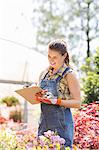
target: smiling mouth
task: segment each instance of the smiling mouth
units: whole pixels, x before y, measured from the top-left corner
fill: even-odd
[[[56,64],[53,62],[51,62],[50,65],[53,66]]]

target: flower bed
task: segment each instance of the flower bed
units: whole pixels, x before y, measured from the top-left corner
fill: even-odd
[[[55,133],[51,131],[45,132],[44,136],[37,137],[37,129],[35,129],[27,124],[14,122],[12,120],[8,120],[2,117],[0,119],[1,126],[0,124],[0,150],[43,150],[63,150],[64,148],[64,139],[60,137]],[[74,114],[75,129],[73,150],[96,150],[98,149],[99,141],[99,129],[98,131],[99,123],[99,115],[98,111],[99,109],[99,105],[95,103],[91,103],[93,104],[83,104],[81,109],[75,113]],[[65,149],[69,150],[69,147]],[[77,147],[75,146],[74,145],[77,145]]]
[[[90,103],[92,104],[83,104],[81,110],[77,111],[78,112],[74,115],[75,125],[75,129],[74,140],[74,144],[78,146],[80,150],[81,149],[86,150],[86,149],[90,150],[94,149],[92,150],[97,150],[99,147],[99,114],[98,109],[99,111],[99,105],[95,103]]]
[[[42,150],[40,149],[47,150],[69,150],[69,147],[65,148],[64,147],[65,140],[58,135],[52,131],[50,131],[50,130],[44,133],[45,134],[41,136],[37,136],[37,131],[29,126],[25,125],[27,124],[10,122],[6,124],[2,124],[0,128],[0,149],[5,150]]]

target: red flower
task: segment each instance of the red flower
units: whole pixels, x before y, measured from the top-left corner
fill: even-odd
[[[0,116],[0,124],[5,123],[6,123],[7,120],[3,117]]]

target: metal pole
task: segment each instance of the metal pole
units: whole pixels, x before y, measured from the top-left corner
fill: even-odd
[[[24,123],[28,123],[28,112],[27,101],[25,99],[24,104],[24,113],[23,117]]]
[[[28,105],[26,100],[24,100],[24,110],[23,119],[24,123],[28,123]],[[29,84],[25,84],[24,87],[24,88],[28,88],[29,86]]]

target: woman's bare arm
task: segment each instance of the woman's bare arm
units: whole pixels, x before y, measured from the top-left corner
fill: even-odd
[[[61,106],[63,106],[67,108],[80,108],[81,104],[81,98],[80,87],[79,82],[75,74],[73,73],[69,73],[68,75],[67,73],[66,79],[68,83],[68,86],[70,91],[71,99],[69,100],[62,100],[61,102]]]

